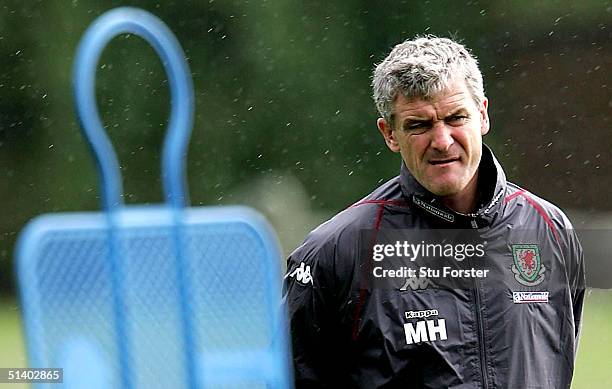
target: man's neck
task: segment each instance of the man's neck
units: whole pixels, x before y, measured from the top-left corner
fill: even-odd
[[[460,192],[452,196],[442,197],[442,202],[445,206],[454,211],[463,214],[468,214],[474,212],[476,208],[478,199],[478,171],[477,171],[465,188]]]

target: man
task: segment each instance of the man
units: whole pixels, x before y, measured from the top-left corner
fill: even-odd
[[[380,116],[376,124],[390,150],[402,156],[401,174],[314,230],[289,257],[284,296],[290,314],[296,387],[499,388],[569,388],[572,376],[584,296],[583,252],[568,219],[557,207],[506,181],[505,174],[489,148],[481,143],[490,126],[481,75],[476,60],[464,46],[449,39],[429,36],[402,42],[376,67],[373,77],[373,94]],[[487,273],[470,273],[468,287],[437,287],[437,281],[414,273],[394,287],[378,287],[372,280],[372,267],[384,261],[371,254],[381,254],[383,231],[405,231],[408,238],[420,231],[471,230],[487,237],[484,259],[467,261],[481,264]],[[393,256],[401,241],[383,254]]]

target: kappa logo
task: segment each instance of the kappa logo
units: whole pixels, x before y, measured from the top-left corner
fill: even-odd
[[[301,262],[299,267],[295,268],[288,276],[289,277],[294,278],[300,283],[305,285],[309,284],[313,284],[313,280],[311,274],[311,269],[310,265],[305,265],[305,263]]]
[[[516,281],[525,286],[535,286],[540,284],[545,278],[545,274],[546,268],[541,261],[538,244],[515,244],[511,246],[514,263],[511,268]]]
[[[410,277],[406,279],[404,285],[398,290],[403,291],[407,291],[409,288],[414,291],[427,289],[429,286],[433,286],[433,284],[428,278],[424,277],[419,278],[417,277]]]
[[[431,316],[438,316],[439,314],[438,310],[434,309],[430,309],[432,310],[413,311],[409,311],[405,312],[405,319],[422,318],[427,318]]]

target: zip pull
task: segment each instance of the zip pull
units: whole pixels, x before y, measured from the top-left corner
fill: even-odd
[[[478,224],[477,223],[476,218],[472,218],[471,223],[472,228],[476,229],[478,228]]]

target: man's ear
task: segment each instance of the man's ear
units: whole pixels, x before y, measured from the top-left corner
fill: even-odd
[[[483,136],[489,132],[490,128],[490,121],[488,115],[488,99],[485,97],[480,107],[479,106],[479,110],[481,117],[481,135],[484,135]]]
[[[382,118],[378,118],[377,122],[377,126],[387,145],[390,150],[394,152],[399,152],[400,148],[398,143],[394,135],[393,127]]]

